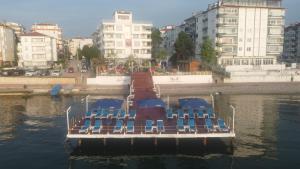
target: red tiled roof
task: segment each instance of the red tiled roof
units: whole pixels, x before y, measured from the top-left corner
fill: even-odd
[[[37,32],[30,32],[28,33],[23,34],[20,36],[48,36]]]

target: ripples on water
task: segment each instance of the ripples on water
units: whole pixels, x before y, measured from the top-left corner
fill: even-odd
[[[207,148],[198,144],[200,143],[191,144],[187,143],[183,150],[176,150],[176,147],[166,143],[159,143],[161,147],[156,147],[147,146],[139,147],[134,150],[127,147],[119,152],[108,148],[104,151],[103,147],[96,143],[93,149],[76,148],[69,154],[65,147],[66,122],[64,110],[71,104],[78,110],[82,108],[80,101],[81,97],[63,97],[59,99],[52,99],[47,96],[24,97],[10,96],[0,96],[0,169],[19,168],[73,168],[71,169],[84,168],[252,168],[298,168],[300,164],[298,157],[300,149],[300,96],[294,95],[282,95],[278,96],[272,95],[222,95],[217,97],[216,108],[221,114],[227,111],[228,104],[234,104],[237,110],[236,119],[236,133],[235,146],[233,154],[228,150],[228,146],[224,146],[220,140],[210,144]],[[170,98],[171,102],[178,98]],[[123,148],[117,148],[119,151]],[[94,144],[92,142],[89,147]]]

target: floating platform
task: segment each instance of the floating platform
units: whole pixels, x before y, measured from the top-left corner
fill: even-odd
[[[153,84],[152,78],[150,72],[140,72],[132,74],[132,82],[130,86],[130,94],[125,100],[117,99],[111,99],[107,98],[97,100],[89,104],[89,96],[85,97],[86,105],[86,111],[79,113],[73,112],[71,106],[67,111],[67,121],[68,129],[67,138],[72,139],[129,139],[142,138],[152,138],[156,139],[171,138],[177,139],[204,138],[235,138],[234,125],[235,108],[231,105],[232,111],[227,113],[226,117],[220,117],[218,113],[214,111],[214,100],[210,105],[206,100],[199,98],[183,98],[178,100],[178,106],[172,107],[164,102],[160,99],[160,90],[158,85]]]

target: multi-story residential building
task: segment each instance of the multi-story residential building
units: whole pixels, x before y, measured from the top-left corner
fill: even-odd
[[[179,33],[185,30],[185,24],[181,24],[181,25],[173,27],[173,29],[169,31],[166,32],[162,42],[163,46],[166,50],[168,54],[169,58],[170,57],[175,53],[174,45],[177,39]]]
[[[12,29],[13,29],[15,33],[17,38],[20,38],[20,35],[25,33],[25,27],[22,25],[18,23],[12,22],[6,22],[5,25],[6,25]]]
[[[38,23],[40,24],[36,24],[32,25],[31,30],[33,32],[37,32],[51,37],[55,39],[56,39],[57,49],[58,50],[62,50],[63,48],[62,31],[62,29],[56,24],[42,23]]]
[[[30,32],[32,33],[27,33],[20,36],[19,53],[18,52],[19,61],[18,63],[19,67],[30,68],[50,68],[57,59],[57,50],[56,39],[52,37],[36,32]]]
[[[298,23],[289,26],[285,28],[284,43],[284,45],[283,60],[289,62],[300,62],[300,23]]]
[[[104,58],[113,58],[117,59],[121,61],[126,59],[130,56],[134,56],[135,58],[142,59],[151,59],[151,51],[152,45],[151,34],[152,24],[144,22],[133,22],[133,17],[132,12],[128,11],[116,11],[113,16],[114,19],[111,21],[103,21],[99,27],[99,42],[98,42],[100,49],[101,53],[104,54]]]
[[[202,43],[204,38],[208,37],[212,40],[213,44],[218,52],[218,63],[223,66],[234,65],[271,65],[277,63],[277,59],[281,57],[283,50],[283,42],[284,22],[285,10],[282,6],[281,0],[249,0],[245,1],[235,0],[218,0],[218,2],[209,6],[207,10],[202,13],[197,15],[197,33],[198,37],[196,46],[200,46]]]
[[[16,49],[16,39],[15,35],[14,30],[7,26],[3,24],[0,24],[0,66],[5,65],[13,65],[14,61],[15,63]]]
[[[72,56],[76,56],[77,54],[77,50],[80,49],[82,50],[85,45],[89,46],[89,47],[93,46],[93,39],[89,38],[75,37],[77,38],[74,38],[70,39],[68,43],[69,46],[69,50]]]

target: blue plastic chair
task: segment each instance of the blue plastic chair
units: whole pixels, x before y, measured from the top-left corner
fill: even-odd
[[[207,110],[208,118],[215,118],[215,113],[214,113],[212,108],[210,106]]]
[[[126,132],[129,133],[134,133],[134,121],[130,120],[128,121],[127,122],[127,128]]]
[[[195,118],[194,110],[191,108],[189,108],[188,111],[189,118],[193,118],[191,119]]]
[[[182,109],[179,109],[177,110],[178,114],[178,118],[180,118],[184,119],[184,113]]]
[[[208,131],[209,132],[214,131],[214,128],[213,123],[211,119],[205,119],[205,124]]]
[[[102,120],[98,119],[96,119],[95,122],[94,126],[92,130],[92,133],[100,133],[102,128]]]
[[[170,109],[168,109],[166,110],[167,118],[169,119],[173,119],[173,111],[171,107]]]
[[[181,118],[177,120],[177,130],[180,132],[185,132],[184,123],[183,119]]]
[[[188,124],[189,122],[189,131],[192,132],[196,132],[195,119],[189,119]]]
[[[107,109],[102,109],[101,118],[108,118],[109,113]]]
[[[230,131],[229,130],[229,129],[226,125],[224,120],[223,119],[219,119],[217,120],[218,126],[219,131],[226,132]]]
[[[79,133],[87,133],[91,123],[91,120],[89,119],[85,119],[84,125],[80,127],[82,128],[79,129]]]
[[[121,133],[123,130],[123,121],[121,120],[117,120],[116,123],[116,125],[113,130],[113,133]]]
[[[163,120],[157,120],[157,131],[160,132],[165,132],[165,129]]]
[[[204,118],[204,113],[202,109],[198,109],[197,112],[197,117],[200,118]]]
[[[152,133],[153,131],[153,127],[152,124],[153,126],[153,121],[151,120],[146,120],[145,131],[147,133]]]
[[[129,119],[135,119],[136,115],[136,110],[131,109],[129,112]]]
[[[118,118],[121,119],[125,119],[126,114],[125,110],[121,110],[120,109]]]

